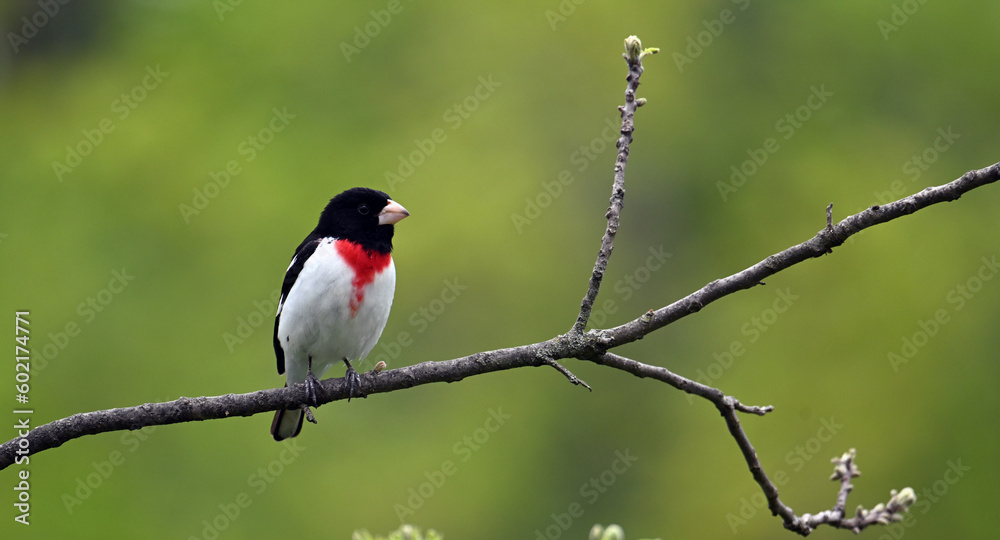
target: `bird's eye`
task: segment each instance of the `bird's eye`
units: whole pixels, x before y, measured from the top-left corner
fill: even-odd
[[[363,204],[358,207],[358,212],[363,215],[368,215],[370,210],[369,209],[368,205],[364,204]]]

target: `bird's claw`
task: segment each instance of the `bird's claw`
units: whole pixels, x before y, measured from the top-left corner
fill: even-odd
[[[317,424],[317,422],[309,406],[305,404],[301,404],[301,409],[305,416],[305,420],[309,421],[310,423]]]
[[[349,362],[345,359],[345,363],[347,366],[347,370],[345,376],[348,386],[348,403],[352,397],[357,397],[364,398],[367,396],[360,390],[361,382],[360,376],[358,373]]]
[[[305,384],[306,386],[307,402],[314,407],[319,407],[318,391],[317,388],[319,384],[319,380],[310,369],[307,373]]]

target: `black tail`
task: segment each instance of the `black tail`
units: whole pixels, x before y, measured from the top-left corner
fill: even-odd
[[[302,409],[294,409],[290,410],[278,410],[275,415],[271,428],[271,434],[276,441],[280,441],[297,436],[300,432],[303,424],[304,415]]]

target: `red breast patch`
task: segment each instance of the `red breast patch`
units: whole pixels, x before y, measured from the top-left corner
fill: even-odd
[[[360,245],[346,240],[337,240],[335,244],[337,251],[354,272],[352,283],[353,293],[350,301],[351,317],[355,316],[364,299],[366,286],[374,282],[375,276],[385,269],[391,263],[391,255],[367,250]]]

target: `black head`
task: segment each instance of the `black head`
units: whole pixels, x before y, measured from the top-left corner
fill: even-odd
[[[331,200],[323,211],[313,235],[323,237],[334,237],[358,243],[368,249],[385,253],[391,252],[394,229],[393,225],[410,214],[404,208],[391,200],[386,193],[373,189],[357,187],[340,193]]]

